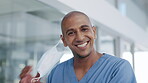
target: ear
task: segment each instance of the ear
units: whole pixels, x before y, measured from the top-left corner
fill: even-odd
[[[93,26],[92,29],[93,27],[94,39],[98,38],[97,37],[96,32],[96,27]]]
[[[62,36],[64,35],[60,35],[61,40],[62,40],[65,47],[67,47],[67,44],[64,37]]]

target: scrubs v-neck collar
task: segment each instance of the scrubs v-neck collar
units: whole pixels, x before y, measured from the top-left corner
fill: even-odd
[[[82,78],[82,79],[78,81],[78,80],[75,73],[73,63],[74,65],[74,58],[70,59],[73,60],[69,62],[71,62],[69,66],[70,68],[69,73],[72,79],[71,78],[71,83],[87,83],[90,77],[91,75],[92,77],[92,73],[98,68],[96,66],[103,64],[102,63],[103,60],[104,62],[103,57],[104,57],[107,55],[103,53],[103,54],[95,63],[88,71]]]

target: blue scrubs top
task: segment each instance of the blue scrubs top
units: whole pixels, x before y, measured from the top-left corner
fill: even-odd
[[[56,66],[49,75],[47,83],[137,83],[135,77],[133,70],[129,62],[123,59],[115,57],[116,56],[107,55],[109,54],[105,54],[97,61],[96,62],[88,71],[80,81],[78,81],[75,73],[73,63],[74,59],[73,58]]]

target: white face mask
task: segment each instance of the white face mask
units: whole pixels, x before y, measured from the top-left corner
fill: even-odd
[[[56,65],[60,60],[63,55],[64,55],[66,48],[66,46],[65,48],[61,40],[55,45],[55,46],[45,52],[42,56],[37,65],[37,71],[40,75],[40,77],[38,78],[40,78],[47,74],[51,72],[51,71]]]

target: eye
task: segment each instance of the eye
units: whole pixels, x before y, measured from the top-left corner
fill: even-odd
[[[84,28],[80,30],[84,32],[90,30],[88,28]]]
[[[75,34],[75,32],[71,31],[70,30],[67,34],[70,36]]]

